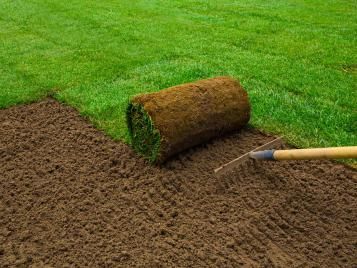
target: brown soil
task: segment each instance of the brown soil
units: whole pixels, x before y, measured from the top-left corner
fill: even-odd
[[[215,266],[223,267],[256,266],[294,266],[352,267],[357,265],[356,259],[357,253],[356,171],[340,164],[324,161],[278,163],[274,162],[248,163],[232,173],[217,179],[212,172],[214,168],[272,139],[255,130],[247,129],[182,154],[160,168],[149,166],[125,144],[113,141],[91,126],[72,109],[49,99],[36,104],[0,110],[0,267],[42,267],[46,265],[57,267],[88,266],[94,267],[133,266],[155,267],[160,266],[190,267]]]

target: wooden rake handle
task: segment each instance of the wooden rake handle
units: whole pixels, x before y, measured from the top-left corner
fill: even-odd
[[[249,153],[249,157],[254,159],[261,160],[304,160],[327,159],[334,159],[353,158],[357,158],[357,146],[348,146],[346,147],[337,147],[323,148],[301,149],[279,150],[270,150],[251,152]]]

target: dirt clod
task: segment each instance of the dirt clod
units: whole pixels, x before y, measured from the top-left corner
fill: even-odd
[[[233,267],[278,266],[353,267],[357,265],[356,231],[357,219],[356,205],[357,181],[356,171],[343,165],[327,161],[275,162],[249,163],[220,178],[213,175],[214,168],[272,139],[256,130],[248,129],[185,152],[160,168],[151,166],[135,155],[127,145],[113,141],[80,117],[76,111],[53,100],[46,100],[32,105],[13,107],[0,112],[0,266],[53,267],[110,267],[125,266],[200,267],[204,266]]]

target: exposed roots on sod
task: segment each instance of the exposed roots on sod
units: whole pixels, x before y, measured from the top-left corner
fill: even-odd
[[[247,94],[238,81],[228,77],[218,77],[176,86],[162,90],[158,92],[137,95],[132,98],[127,111],[127,115],[128,125],[134,149],[154,164],[161,164],[171,157],[187,149],[206,142],[214,138],[220,137],[225,134],[239,129],[243,127],[248,123],[250,116],[250,107]]]

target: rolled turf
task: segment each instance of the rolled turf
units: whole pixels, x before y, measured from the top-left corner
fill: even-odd
[[[133,148],[154,164],[160,164],[170,157],[184,150],[207,141],[213,138],[241,128],[247,124],[250,118],[250,106],[247,94],[238,81],[228,77],[218,77],[172,87],[158,92],[134,96],[129,104],[127,111],[127,121]]]

